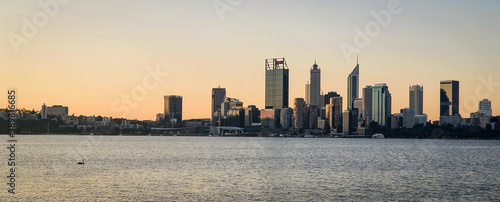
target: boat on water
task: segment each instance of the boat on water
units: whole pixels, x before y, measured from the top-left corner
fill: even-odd
[[[372,135],[372,138],[382,139],[386,137],[384,135],[380,133],[375,133],[377,134]]]

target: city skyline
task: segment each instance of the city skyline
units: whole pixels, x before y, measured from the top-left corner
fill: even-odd
[[[220,20],[211,3],[189,4],[190,8],[200,11],[192,14],[182,13],[174,9],[187,7],[189,3],[181,2],[144,3],[140,8],[132,7],[130,3],[107,2],[97,8],[94,1],[62,4],[59,11],[45,26],[39,28],[37,34],[15,52],[6,36],[1,42],[0,74],[5,75],[0,81],[0,85],[6,88],[17,88],[19,94],[18,107],[39,110],[42,104],[69,106],[70,114],[89,115],[101,115],[133,119],[150,120],[163,111],[163,95],[183,95],[183,118],[210,118],[210,90],[219,85],[227,89],[227,96],[238,98],[244,102],[264,109],[264,76],[262,72],[262,59],[282,56],[287,59],[290,72],[290,93],[288,102],[293,103],[293,98],[302,98],[304,94],[304,83],[309,77],[308,73],[312,60],[316,58],[321,67],[321,91],[326,92],[335,91],[346,98],[346,77],[355,65],[355,53],[347,59],[339,46],[342,42],[352,44],[357,33],[356,28],[363,29],[368,22],[376,21],[371,12],[379,13],[387,7],[387,1],[342,2],[338,1],[327,2],[319,1],[315,5],[309,2],[291,1],[286,3],[253,1],[243,3],[224,16],[224,21]],[[465,117],[470,113],[477,111],[477,103],[483,99],[492,101],[493,114],[499,114],[498,104],[500,100],[497,86],[485,86],[490,80],[499,81],[500,70],[497,66],[500,61],[494,54],[499,51],[500,43],[494,39],[499,32],[497,24],[499,6],[493,2],[478,4],[470,2],[443,1],[439,2],[401,2],[402,12],[393,16],[391,21],[376,37],[371,37],[369,45],[358,50],[364,68],[360,73],[360,87],[377,83],[388,83],[393,99],[393,112],[408,107],[408,86],[415,84],[424,85],[424,113],[428,114],[430,120],[439,120],[439,81],[450,79],[460,81],[460,114]],[[10,32],[20,34],[23,24],[22,17],[30,19],[33,14],[42,10],[35,2],[6,2],[2,13],[10,17],[0,20],[5,24],[4,37]],[[125,94],[130,96],[136,86],[141,86],[145,77],[151,77],[147,65],[155,73],[157,67],[166,74],[157,83],[150,81],[150,85],[155,87],[147,91],[144,99],[134,102],[135,107],[130,107],[127,115],[110,107]],[[260,31],[277,24],[283,25],[274,33]],[[272,15],[271,7],[280,7],[286,15]],[[199,29],[207,30],[203,36],[189,34]],[[123,10],[139,9],[138,13],[127,16]],[[96,9],[92,16],[86,15],[85,9]],[[186,19],[182,25],[175,22],[179,18]],[[270,22],[265,25],[255,22]],[[7,100],[5,93],[0,98]]]

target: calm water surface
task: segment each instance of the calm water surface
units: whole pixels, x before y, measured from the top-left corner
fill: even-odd
[[[35,200],[52,201],[70,200],[75,201],[94,201],[117,200],[140,201],[234,201],[251,200],[274,201],[368,201],[394,200],[417,201],[425,200],[500,201],[500,140],[421,140],[399,139],[342,139],[195,137],[164,137],[150,136],[146,137],[110,136],[55,136],[18,136],[17,152],[18,160],[16,196],[7,193],[7,178],[3,178],[4,189],[0,193],[0,200],[31,201]],[[5,163],[1,163],[0,172],[4,175],[8,175],[7,161],[8,151],[4,146],[0,151]],[[6,146],[6,136],[1,136],[2,145]],[[85,165],[75,164],[85,158]]]

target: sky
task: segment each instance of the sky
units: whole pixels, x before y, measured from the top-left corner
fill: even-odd
[[[349,1],[323,0],[273,0],[199,0],[183,1],[77,0],[36,0],[30,1],[1,1],[0,7],[0,52],[0,86],[4,92],[0,94],[0,108],[7,107],[7,89],[17,89],[17,108],[41,110],[42,104],[68,106],[70,115],[99,115],[144,120],[154,120],[157,113],[163,113],[164,95],[183,95],[183,119],[210,118],[211,89],[220,86],[226,88],[228,97],[237,98],[246,105],[255,105],[260,108],[264,107],[265,58],[285,57],[290,71],[290,104],[296,98],[305,96],[305,85],[309,78],[309,70],[315,59],[321,70],[321,88],[323,92],[336,91],[345,97],[347,90],[347,77],[356,64],[356,54],[360,57],[360,87],[386,82],[392,95],[392,113],[409,106],[409,85],[424,85],[424,111],[431,120],[437,120],[439,113],[439,84],[441,80],[460,80],[460,113],[467,118],[471,112],[477,111],[479,100],[486,99],[492,101],[493,115],[500,115],[500,39],[500,1],[432,0],[412,1],[378,0]]]

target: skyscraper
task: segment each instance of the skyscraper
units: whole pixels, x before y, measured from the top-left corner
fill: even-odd
[[[449,80],[445,81],[441,81],[440,84],[440,116],[459,116],[459,81]]]
[[[314,65],[311,67],[310,72],[310,98],[310,105],[315,105],[319,107],[323,107],[321,105],[322,101],[320,100],[321,98],[321,93],[320,95],[321,89],[321,71],[315,61]]]
[[[363,90],[362,94],[363,98],[363,117],[367,125],[369,126],[369,125],[372,120],[372,86],[366,86]]]
[[[392,98],[387,86],[384,82],[384,84],[376,84],[372,89],[372,120],[376,122],[381,126],[390,127],[390,122],[392,110],[391,111]]]
[[[348,91],[347,100],[347,107],[348,109],[352,109],[354,100],[355,99],[359,97],[359,64],[358,62],[356,66],[354,69],[349,75],[347,79],[348,79],[347,87],[348,85],[347,93]]]
[[[413,85],[409,87],[409,108],[414,110],[416,116],[417,115],[423,115],[423,86],[417,85]]]
[[[288,108],[289,96],[289,70],[287,66],[286,62],[284,58],[275,58],[271,59],[266,59],[265,62],[266,73],[265,88],[265,109],[279,109]]]
[[[303,129],[304,127],[304,115],[306,106],[305,102],[303,98],[295,98],[294,101],[293,115],[294,117],[293,122],[294,120],[293,126],[294,124],[294,128],[299,129]]]
[[[490,101],[487,99],[482,99],[484,100],[480,101],[479,108],[479,112],[481,115],[488,116],[492,116],[492,114],[491,101]]]
[[[166,126],[169,127],[177,127],[181,125],[182,119],[182,96],[172,95],[166,95],[168,96],[164,96],[164,111]]]
[[[212,125],[218,125],[216,124],[219,120],[219,118],[221,110],[221,104],[226,96],[226,89],[224,88],[220,88],[220,86],[217,88],[213,88],[212,91],[212,105],[211,109]]]
[[[331,104],[331,98],[337,97],[341,97],[340,96],[337,92],[328,92],[328,93],[324,95],[325,105],[330,104]]]

